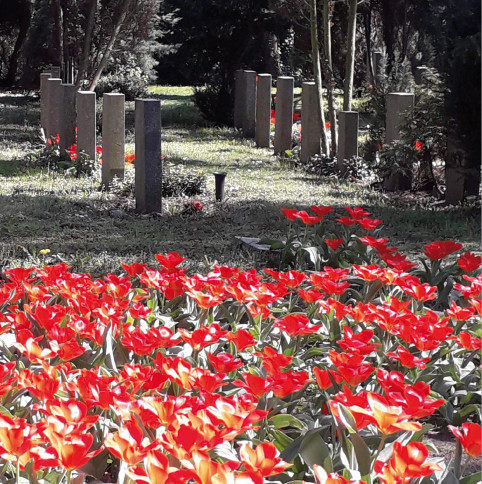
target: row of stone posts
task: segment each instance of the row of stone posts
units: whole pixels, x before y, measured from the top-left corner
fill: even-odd
[[[96,160],[96,117],[96,93],[88,91],[77,91],[72,83],[63,83],[56,68],[41,74],[40,86],[41,106],[41,126],[47,140],[60,136],[60,151],[62,156],[68,156],[66,150],[76,143],[78,156],[89,156],[92,160]],[[160,101],[153,99],[136,99],[135,104],[135,186],[136,210],[143,213],[160,212],[162,205],[161,121]],[[102,124],[102,183],[107,189],[115,177],[123,178],[125,166],[125,95],[117,93],[108,93],[103,95]]]
[[[242,130],[244,137],[255,139],[256,146],[266,148],[270,147],[270,137],[271,95],[272,78],[270,74],[258,74],[254,71],[246,70],[237,70],[235,80],[234,127]],[[273,147],[276,155],[292,148],[292,137],[294,94],[294,77],[281,76],[276,79],[275,125]],[[322,129],[320,117],[317,112],[317,90],[314,82],[302,82],[302,99],[301,122],[302,129],[300,158],[302,162],[307,162],[314,156],[320,153],[321,137]],[[359,116],[357,111],[338,111],[338,168],[342,173],[346,168],[346,161],[358,156],[358,140]],[[390,93],[387,98],[386,125],[386,144],[398,139],[403,113],[414,106],[414,97],[413,93]],[[405,189],[409,181],[406,177],[396,174],[385,181],[385,186],[388,190]],[[376,77],[380,76],[380,56],[378,52],[373,60]]]

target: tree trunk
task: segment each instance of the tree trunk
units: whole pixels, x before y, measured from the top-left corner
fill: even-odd
[[[76,81],[76,87],[79,88],[82,80],[87,70],[88,63],[91,49],[92,39],[95,22],[95,16],[97,8],[97,0],[90,0],[88,14],[87,22],[83,46],[79,68]]]
[[[59,66],[62,66],[62,30],[61,15],[60,0],[53,0],[51,5],[51,9],[53,21],[52,42],[52,54],[51,58],[55,59],[55,63]]]
[[[15,83],[21,51],[27,37],[28,32],[30,25],[30,13],[29,16],[23,16],[21,20],[19,33],[15,44],[14,49],[9,61],[9,66],[6,78],[6,85],[11,86],[15,84]]]
[[[349,0],[348,26],[347,33],[347,48],[345,68],[344,96],[343,109],[345,111],[351,111],[353,88],[353,83],[354,71],[356,30],[357,0]]]
[[[367,8],[367,9],[363,17],[364,21],[365,38],[367,51],[367,64],[371,86],[375,86],[374,72],[372,58],[371,35],[371,27],[372,9],[370,1]]]
[[[335,157],[337,153],[337,137],[336,124],[337,126],[335,103],[334,90],[335,84],[333,76],[331,46],[331,4],[330,0],[323,0],[323,19],[324,41],[324,48],[325,60],[324,64],[326,71],[325,76],[327,84],[328,109],[331,135],[330,156]]]
[[[123,0],[112,35],[109,41],[103,54],[100,62],[93,77],[92,82],[89,88],[89,91],[94,91],[97,84],[108,60],[119,34],[126,17],[128,9],[132,1],[133,0]]]
[[[325,129],[325,121],[323,107],[322,83],[318,36],[317,19],[317,0],[310,0],[310,29],[311,37],[312,59],[314,76],[318,94],[317,99],[317,108],[321,121],[321,147],[323,153],[328,154],[327,139]]]

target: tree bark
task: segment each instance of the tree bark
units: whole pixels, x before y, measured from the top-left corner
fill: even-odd
[[[335,157],[337,153],[337,135],[336,126],[337,122],[336,117],[334,90],[335,85],[333,76],[331,46],[331,4],[330,0],[323,0],[323,19],[324,41],[324,48],[325,60],[324,64],[326,72],[328,107],[331,137],[330,154],[331,157]]]
[[[30,26],[31,18],[31,12],[28,6],[25,14],[21,16],[19,31],[13,52],[10,58],[8,71],[6,77],[6,85],[10,86],[15,84],[17,72],[21,51],[27,37],[28,31]]]
[[[109,41],[103,54],[99,64],[93,77],[92,82],[89,88],[89,91],[94,91],[97,84],[110,56],[121,29],[126,17],[128,9],[132,1],[133,0],[123,0],[112,35]]]
[[[314,76],[318,94],[317,99],[317,108],[321,121],[321,147],[323,153],[328,154],[327,139],[325,129],[325,121],[323,107],[322,79],[321,74],[321,69],[319,47],[317,21],[317,0],[310,0],[310,31],[311,37],[312,59]]]
[[[87,22],[83,46],[79,68],[76,81],[76,87],[79,88],[82,80],[87,70],[88,63],[90,54],[92,41],[93,33],[95,22],[95,16],[97,8],[97,0],[90,0],[88,14]]]
[[[62,66],[62,32],[61,13],[60,0],[53,0],[51,5],[51,9],[54,27],[52,33],[53,38],[52,41],[52,57],[55,61],[58,66]]]
[[[347,48],[345,68],[344,96],[343,109],[345,111],[351,111],[353,91],[354,62],[355,60],[356,21],[357,9],[357,0],[349,0],[348,26],[347,33]]]

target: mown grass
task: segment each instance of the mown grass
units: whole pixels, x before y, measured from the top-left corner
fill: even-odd
[[[360,205],[385,222],[380,235],[390,237],[393,244],[415,256],[429,242],[442,239],[458,239],[468,249],[479,251],[480,233],[479,211],[468,207],[435,209],[431,206],[395,198],[359,185],[318,178],[280,163],[270,150],[257,148],[233,129],[212,127],[202,118],[191,100],[192,89],[188,87],[155,87],[151,88],[152,95],[161,99],[163,126],[162,138],[163,154],[169,163],[183,163],[188,170],[204,172],[207,178],[207,191],[197,198],[205,205],[201,213],[188,215],[183,213],[183,198],[163,199],[163,215],[139,215],[134,212],[134,199],[123,196],[118,189],[108,193],[101,191],[99,177],[76,179],[59,174],[26,169],[30,152],[41,147],[38,136],[39,108],[37,99],[4,95],[0,99],[0,189],[0,268],[65,260],[77,271],[91,272],[95,277],[110,272],[119,272],[121,263],[140,261],[155,264],[154,254],[176,250],[190,259],[191,270],[204,270],[214,263],[233,264],[246,268],[266,262],[259,255],[242,250],[235,236],[258,237],[279,237],[285,232],[286,222],[280,211],[283,206],[306,209],[312,204],[329,204],[340,210],[346,205]],[[227,171],[225,202],[214,202],[214,171]],[[126,127],[128,151],[133,152],[133,103],[127,103]],[[48,248],[51,252],[45,256],[39,252]]]

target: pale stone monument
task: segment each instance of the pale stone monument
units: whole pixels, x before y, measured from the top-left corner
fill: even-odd
[[[103,94],[102,134],[103,146],[102,183],[105,187],[109,186],[114,177],[124,178],[125,160],[125,98],[124,94],[116,93]]]
[[[358,156],[358,136],[359,114],[355,111],[340,111],[338,115],[339,135],[338,142],[337,165],[339,170],[343,173],[346,171],[345,161]]]
[[[59,128],[60,138],[60,147],[61,157],[66,158],[67,156],[66,151],[68,148],[76,143],[76,89],[74,84],[61,84],[60,89],[60,104],[61,102],[60,111],[60,124]]]
[[[51,78],[51,72],[45,72],[40,74],[40,97],[41,115],[40,113],[41,126],[43,130],[45,135],[47,136],[48,130],[48,108],[49,104],[48,95],[47,80]]]
[[[272,76],[269,74],[259,74],[257,83],[256,104],[256,121],[255,136],[256,146],[264,148],[269,148],[270,142],[271,103],[271,94]]]
[[[248,138],[255,138],[255,127],[256,105],[256,72],[246,70],[243,74],[243,80],[244,104],[242,125],[243,135]]]
[[[61,78],[52,78],[52,77],[47,80],[47,88],[48,110],[48,130],[46,134],[46,138],[53,137],[60,133],[60,118],[61,96]]]
[[[96,160],[96,96],[95,92],[85,91],[80,91],[76,93],[77,127],[77,149],[78,153],[85,152],[92,160]]]
[[[290,149],[292,145],[293,105],[294,99],[294,78],[287,76],[281,76],[277,78],[277,88],[275,108],[275,124],[274,147],[274,153],[278,154]]]
[[[389,143],[396,140],[400,139],[400,126],[403,120],[403,114],[412,109],[414,104],[414,93],[388,93],[386,100],[386,122],[385,143]],[[402,190],[411,188],[411,178],[401,173],[395,173],[384,180],[384,185],[385,189],[392,191],[400,189]]]
[[[234,93],[235,97],[234,104],[234,128],[242,129],[243,116],[244,98],[244,93],[243,86],[244,88],[243,76],[244,70],[237,70],[235,73],[235,82]]]
[[[320,154],[321,150],[321,118],[317,108],[317,98],[318,94],[315,82],[310,81],[302,83],[302,100],[301,123],[302,130],[301,143],[301,149],[300,158],[301,162],[307,162],[315,155]]]

